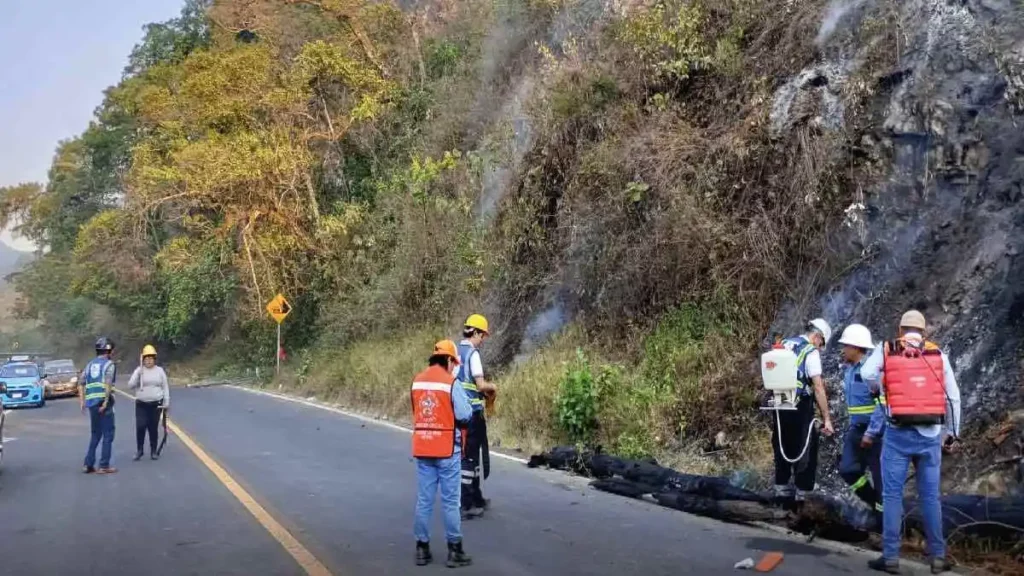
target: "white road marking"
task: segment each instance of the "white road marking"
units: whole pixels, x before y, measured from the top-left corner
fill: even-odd
[[[351,412],[319,402],[302,399],[282,394],[231,384],[226,384],[227,387],[251,393],[261,395],[320,409],[350,418],[411,434],[412,430],[407,427],[384,421],[379,420],[363,415]],[[523,464],[527,464],[529,460],[495,451],[490,451],[491,456]]]

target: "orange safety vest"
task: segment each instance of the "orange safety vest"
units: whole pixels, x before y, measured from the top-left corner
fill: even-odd
[[[941,351],[936,344],[926,341],[922,349],[907,345],[902,339],[891,342],[886,342],[884,346],[883,362],[885,395],[890,418],[898,424],[930,425],[944,423],[947,401],[944,383],[944,365]]]
[[[456,431],[456,421],[452,393],[455,377],[441,366],[432,366],[416,376],[412,385],[411,396],[413,419],[412,456],[419,458],[448,458],[454,455]]]

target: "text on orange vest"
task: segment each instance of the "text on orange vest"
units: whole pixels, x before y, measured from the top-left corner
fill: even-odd
[[[452,388],[456,378],[441,366],[432,366],[416,376],[412,384],[411,395],[413,422],[412,455],[418,458],[448,458],[454,455],[456,422],[452,394]]]

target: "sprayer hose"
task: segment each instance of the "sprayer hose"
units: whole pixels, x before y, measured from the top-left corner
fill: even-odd
[[[821,422],[818,418],[814,418],[810,423],[803,448],[798,456],[794,459],[789,458],[786,454],[783,445],[782,439],[780,410],[775,410],[776,416],[778,436],[778,441],[780,452],[784,460],[791,464],[795,464],[802,460],[808,449],[810,444],[811,436],[814,432],[815,424],[820,424]]]

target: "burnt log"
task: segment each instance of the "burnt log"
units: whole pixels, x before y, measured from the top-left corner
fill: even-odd
[[[735,522],[767,521],[785,525],[792,530],[833,540],[856,543],[865,541],[871,532],[881,532],[878,516],[861,503],[819,493],[809,495],[807,501],[786,511],[774,505],[767,496],[734,486],[725,477],[685,474],[659,465],[652,460],[630,460],[589,451],[580,451],[572,447],[558,447],[547,453],[533,456],[528,465],[532,467],[544,466],[573,472],[596,479],[590,484],[596,489],[632,498],[651,495],[660,505],[698,515]],[[993,498],[977,495],[952,494],[942,498],[945,538],[966,536],[1019,542],[1024,532],[1024,499]],[[908,499],[904,505],[905,524],[908,529],[922,531],[922,518],[915,499]]]

